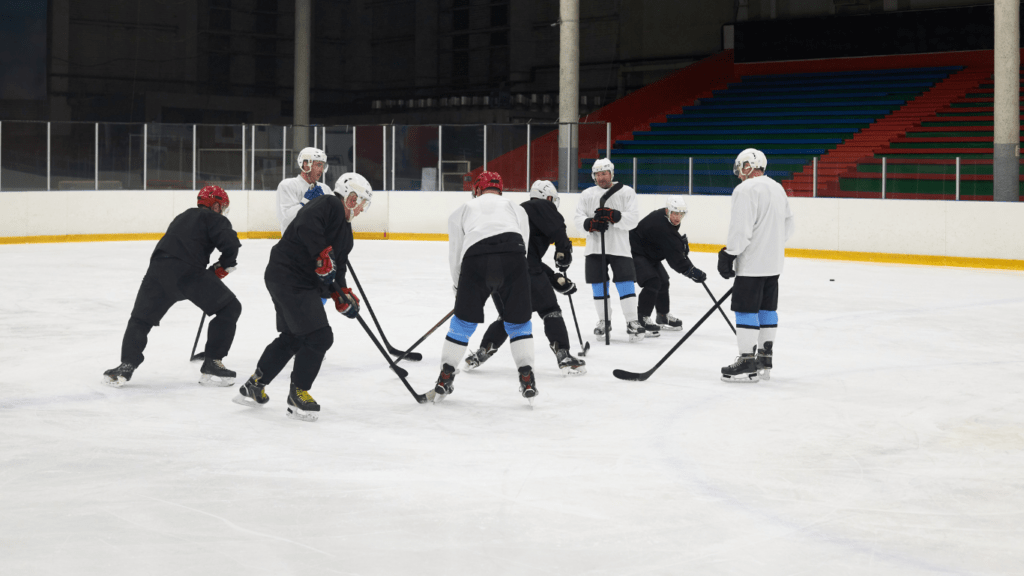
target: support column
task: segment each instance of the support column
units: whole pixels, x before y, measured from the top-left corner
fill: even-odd
[[[310,123],[309,111],[310,89],[311,13],[312,0],[295,0],[295,44],[294,67],[293,118],[293,144],[296,151],[309,146],[309,134],[308,127]]]
[[[578,131],[573,129],[572,123],[578,122],[579,84],[579,0],[560,0],[560,56],[559,79],[559,122],[562,123],[559,128],[559,180],[565,183],[559,187],[564,191],[577,190],[577,181]]]
[[[1019,200],[1019,190],[1020,98],[1019,94],[1020,46],[1019,28],[1020,12],[1018,0],[994,0],[994,30],[995,34],[994,65],[994,123],[993,162],[993,197],[995,201],[1015,202]]]

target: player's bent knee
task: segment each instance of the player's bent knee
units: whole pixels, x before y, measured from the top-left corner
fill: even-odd
[[[305,337],[305,341],[307,346],[319,352],[325,353],[332,347],[334,340],[333,332],[329,325],[312,332]]]
[[[447,336],[448,339],[459,343],[468,344],[470,338],[477,328],[477,324],[463,320],[457,316],[453,316]]]
[[[241,303],[237,298],[233,298],[230,302],[214,313],[215,316],[228,320],[237,320],[240,316],[242,309]]]
[[[526,323],[513,323],[505,322],[504,326],[507,334],[513,341],[517,339],[532,335],[532,322],[528,320]]]

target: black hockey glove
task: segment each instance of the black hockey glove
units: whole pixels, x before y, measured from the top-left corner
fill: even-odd
[[[721,276],[727,280],[736,276],[733,266],[736,256],[728,254],[725,247],[723,247],[718,254],[718,269]]]
[[[569,267],[572,261],[572,255],[571,251],[569,252],[555,252],[554,258],[556,266],[560,272],[565,272]]]
[[[355,318],[358,314],[360,310],[359,299],[357,295],[349,288],[345,287],[336,291],[332,291],[331,296],[335,303],[337,311],[349,318]]]
[[[552,285],[555,290],[565,295],[573,295],[577,290],[576,285],[563,274],[557,272],[551,279]]]
[[[621,212],[607,207],[600,207],[595,212],[595,217],[607,223],[618,223],[621,219]]]
[[[317,258],[315,271],[325,285],[330,287],[336,276],[336,265],[332,246],[328,246],[320,252]]]
[[[696,283],[701,283],[705,282],[707,277],[705,273],[699,269],[694,266],[690,266],[692,267],[683,274],[692,280]]]
[[[688,255],[690,251],[690,248],[689,248],[687,236],[684,233],[681,237],[681,240],[683,252],[684,255]]]
[[[584,228],[589,232],[603,232],[608,230],[609,225],[608,223],[596,218],[587,218],[584,222]]]

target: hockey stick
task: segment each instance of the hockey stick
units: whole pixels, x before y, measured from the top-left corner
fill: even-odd
[[[391,345],[384,334],[380,324],[377,319],[368,300],[367,296],[358,279],[350,261],[346,261],[348,268],[359,291],[363,298],[363,302],[368,310],[385,346],[390,354],[407,358],[412,361],[418,361],[422,360],[422,355],[418,353],[410,353],[410,351],[404,351],[397,349]]]
[[[607,261],[605,245],[605,231],[601,231],[601,240],[602,272],[606,277],[603,282],[604,302],[605,340],[606,346],[610,344],[610,328],[609,305],[610,294],[609,293],[609,276],[607,268]],[[600,208],[604,208],[607,200],[624,186],[620,183],[616,183],[601,197],[599,202]]]
[[[426,339],[439,327],[450,318],[454,315],[455,311],[454,309],[448,313],[436,324],[431,328],[418,340],[411,346],[408,351],[394,361],[396,364],[405,358],[405,354],[407,354],[417,347],[421,343]]]
[[[588,351],[589,351],[590,345],[589,341],[585,343],[582,338],[580,330],[571,295],[568,295],[569,300],[571,309],[573,315],[574,323],[582,349],[578,356],[585,356]]]
[[[429,401],[425,395],[416,393],[406,379],[407,371],[395,364],[391,357],[382,346],[361,316],[357,314],[355,317],[359,322],[377,348],[387,360],[392,370],[398,375],[402,382],[418,403],[423,404]]]
[[[205,320],[206,316],[205,311],[202,316],[198,331],[196,337],[190,357],[190,362],[195,362],[202,361],[206,358],[203,352],[203,356],[197,357],[196,350]]]
[[[655,366],[646,372],[642,373],[636,373],[618,369],[613,370],[613,375],[622,380],[641,381],[645,381],[688,339],[705,320],[711,316],[732,293],[734,289],[730,288],[720,300],[716,301],[715,305],[705,313],[703,317],[697,322],[692,327],[670,350]]]
[[[727,323],[730,327],[733,333],[736,334],[736,330],[732,323],[729,319],[725,312],[719,306],[718,309]],[[707,286],[705,282],[701,282],[703,286],[713,301],[717,301],[716,297],[713,294]]]

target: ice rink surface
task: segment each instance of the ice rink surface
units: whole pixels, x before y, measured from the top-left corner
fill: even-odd
[[[742,385],[719,382],[719,370],[737,356],[734,337],[720,315],[714,315],[646,382],[619,382],[611,370],[647,371],[673,346],[682,331],[629,345],[616,301],[610,348],[591,335],[597,316],[586,286],[573,298],[584,338],[591,341],[587,376],[563,379],[534,316],[539,397],[533,409],[520,395],[508,346],[478,370],[457,375],[454,394],[441,405],[417,405],[357,323],[330,311],[336,341],[311,392],[323,407],[318,423],[285,418],[289,366],[267,389],[271,402],[256,409],[232,404],[236,389],[198,386],[198,366],[187,363],[201,313],[189,302],[178,303],[151,334],[146,361],[122,390],[100,384],[102,372],[118,364],[121,337],[154,242],[0,245],[0,575],[348,574],[353,575],[647,575],[651,574],[830,575],[1022,574],[1024,558],[1024,272],[788,259],[781,281],[780,324],[771,381]],[[399,348],[413,343],[452,308],[446,242],[357,241],[351,260],[390,342]],[[273,240],[243,240],[239,270],[225,280],[244,305],[237,336],[226,364],[244,380],[275,333],[273,308],[261,278]],[[688,327],[712,305],[702,287],[673,274],[672,310]],[[417,391],[426,392],[436,378],[445,326],[420,346],[422,363],[403,362]],[[729,287],[715,272],[715,254],[694,253],[716,296]],[[578,353],[567,299],[559,297]],[[580,258],[568,275],[582,279]]]

